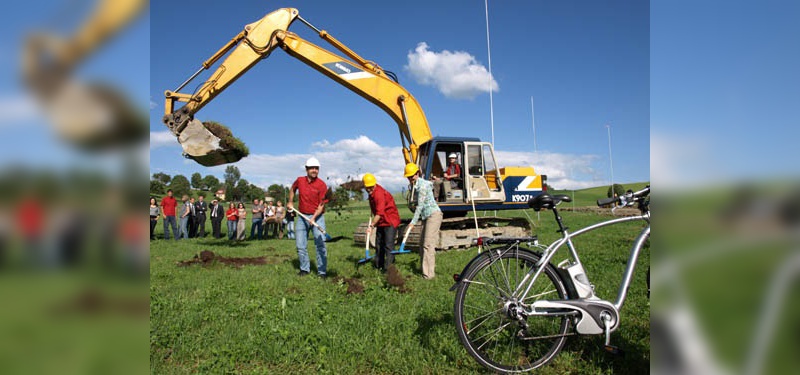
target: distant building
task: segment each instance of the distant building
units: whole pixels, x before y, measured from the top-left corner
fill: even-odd
[[[224,189],[220,189],[215,192],[215,197],[216,197],[221,201],[225,201],[226,192]]]

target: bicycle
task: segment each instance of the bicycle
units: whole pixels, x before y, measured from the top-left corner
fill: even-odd
[[[557,210],[558,203],[571,201],[570,196],[544,193],[530,200],[528,205],[536,211],[549,208],[554,214],[561,237],[545,248],[539,245],[536,236],[516,238],[494,238],[482,237],[475,240],[478,245],[495,246],[473,258],[459,275],[453,275],[456,282],[450,290],[455,292],[454,314],[456,327],[460,341],[472,357],[483,366],[493,371],[508,373],[529,371],[547,364],[561,351],[568,336],[605,334],[605,350],[619,354],[619,349],[610,344],[610,334],[619,328],[619,312],[625,300],[638,256],[650,236],[649,186],[633,194],[641,215],[616,218],[590,225],[570,234]],[[646,221],[646,225],[634,240],[615,302],[604,300],[595,295],[593,285],[588,278],[572,240],[576,237],[603,227],[638,220]],[[554,267],[550,262],[556,252],[566,244],[571,256]],[[615,202],[617,197],[597,201],[600,207]],[[533,251],[520,246],[525,243],[538,247],[541,251]]]

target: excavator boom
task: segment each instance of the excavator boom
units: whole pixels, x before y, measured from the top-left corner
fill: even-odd
[[[297,8],[283,8],[268,14],[256,22],[246,25],[244,29],[207,60],[197,72],[175,90],[164,92],[166,97],[164,123],[178,138],[188,156],[205,165],[216,165],[239,160],[237,156],[220,144],[218,134],[214,134],[193,118],[196,113],[251,68],[279,48],[373,103],[387,113],[398,126],[406,162],[416,162],[418,145],[425,143],[432,138],[423,110],[414,97],[393,79],[378,65],[362,58],[323,30],[318,29],[300,17]],[[320,37],[346,55],[347,59],[310,42],[287,30],[292,23],[298,19],[316,31]],[[229,54],[212,75],[191,94],[179,93],[183,88],[201,72],[209,68],[225,54]],[[179,109],[175,109],[175,101],[187,103]]]

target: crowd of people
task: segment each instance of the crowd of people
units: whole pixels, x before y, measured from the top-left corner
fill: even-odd
[[[255,199],[251,208],[247,209],[243,202],[228,202],[228,208],[223,207],[225,203],[216,198],[212,199],[208,205],[203,195],[192,197],[184,194],[179,205],[170,188],[159,204],[154,196],[150,198],[150,240],[156,240],[156,227],[159,220],[163,222],[163,238],[167,240],[174,239],[205,238],[208,234],[206,227],[209,217],[211,225],[211,236],[216,239],[222,238],[226,235],[229,240],[246,240],[245,232],[246,222],[249,215],[252,223],[249,240],[275,238],[282,239],[286,236],[294,239],[294,223],[287,220],[293,220],[295,216],[288,214],[282,202],[277,202],[274,206],[271,198]],[[227,220],[227,233],[223,234],[222,223]]]
[[[232,241],[257,240],[271,238],[295,240],[299,263],[299,277],[311,274],[311,264],[308,252],[308,235],[312,235],[316,252],[316,273],[323,279],[327,277],[327,257],[325,213],[328,188],[323,179],[319,178],[320,162],[312,156],[304,165],[306,174],[297,178],[291,186],[285,207],[282,201],[273,202],[272,198],[254,199],[249,209],[244,202],[227,202],[227,210],[222,208],[223,203],[214,198],[208,206],[203,196],[191,197],[184,194],[180,208],[171,188],[158,205],[155,198],[150,198],[150,238],[154,241],[156,224],[160,218],[163,222],[164,239],[204,238],[207,216],[211,216],[212,236],[218,239],[223,237],[221,227],[224,216],[227,222],[227,238]],[[416,209],[407,230],[411,230],[415,225],[422,225],[422,234],[420,248],[420,270],[424,279],[432,279],[435,275],[435,248],[443,215],[437,204],[434,182],[424,179],[417,165],[410,163],[405,166],[404,175],[416,193]],[[367,173],[362,180],[369,197],[371,216],[367,231],[375,231],[377,256],[376,267],[385,273],[394,260],[392,252],[400,221],[399,213],[391,194],[378,184],[374,175]],[[455,166],[455,155],[451,155],[451,165],[443,177],[447,180],[456,178],[460,172]],[[246,225],[249,216],[250,222],[250,235],[246,236]],[[293,207],[296,196],[298,205]]]

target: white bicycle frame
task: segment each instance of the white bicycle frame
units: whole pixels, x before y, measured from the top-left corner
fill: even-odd
[[[639,254],[650,234],[650,226],[649,222],[650,216],[649,212],[641,215],[613,219],[591,225],[581,229],[573,233],[569,233],[568,230],[564,230],[561,238],[555,241],[547,247],[535,268],[528,272],[513,293],[512,296],[521,301],[524,301],[533,285],[544,269],[544,265],[548,263],[559,249],[566,243],[573,261],[583,269],[577,250],[572,242],[572,238],[576,237],[600,228],[626,222],[643,220],[649,223],[639,234],[635,240],[630,253],[625,271],[618,292],[616,302],[613,304],[618,312],[625,300]],[[531,310],[526,312],[532,315],[536,314],[532,305]],[[572,279],[573,284],[580,281]],[[527,285],[523,292],[522,287]],[[592,285],[588,280],[588,275],[587,282]]]

